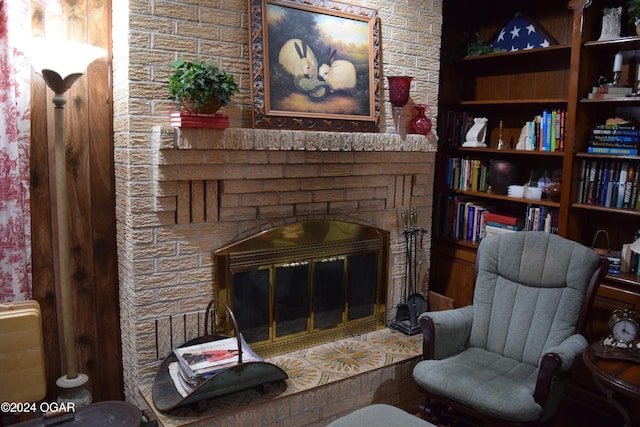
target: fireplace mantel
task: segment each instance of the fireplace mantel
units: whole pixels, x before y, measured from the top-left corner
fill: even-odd
[[[313,132],[302,130],[235,128],[222,129],[165,127],[156,127],[154,134],[163,136],[161,149],[231,150],[330,151],[381,152],[435,152],[437,148],[437,137],[433,132],[426,136],[415,134],[338,132],[319,131]]]

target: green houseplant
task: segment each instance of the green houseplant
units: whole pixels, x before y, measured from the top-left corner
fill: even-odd
[[[212,62],[203,60],[189,61],[180,58],[171,65],[174,71],[169,80],[169,98],[177,103],[177,110],[207,114],[213,114],[221,107],[230,103],[231,97],[239,91],[238,84],[234,81],[233,76],[220,69]]]
[[[629,22],[637,27],[640,23],[640,0],[629,0],[627,3],[627,9],[629,17]],[[636,32],[638,31],[636,28]]]

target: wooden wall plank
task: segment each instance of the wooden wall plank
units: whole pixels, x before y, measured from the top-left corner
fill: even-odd
[[[71,281],[74,315],[76,352],[79,364],[78,371],[88,375],[92,390],[100,388],[99,366],[94,362],[99,350],[96,338],[98,334],[95,315],[95,307],[96,295],[93,281],[94,271],[92,239],[93,218],[91,214],[91,192],[90,147],[93,142],[89,133],[89,85],[88,76],[93,65],[90,65],[88,71],[73,84],[66,94],[67,102],[66,108],[67,180],[68,187],[67,192],[68,201],[71,253],[59,256],[70,256]],[[62,10],[63,36],[71,40],[86,42],[88,29],[87,17],[89,12],[86,0],[62,1]]]
[[[114,162],[112,120],[104,120],[113,117],[112,96],[109,61],[108,56],[94,61],[87,71],[88,89],[90,152],[90,171],[93,261],[94,270],[95,306],[94,314],[97,327],[96,341],[99,345],[99,351],[95,356],[98,367],[109,366],[109,370],[122,372],[122,355],[120,340],[112,339],[120,336],[120,319],[116,240]],[[111,0],[89,0],[87,12],[88,28],[88,42],[109,51],[111,44]],[[123,383],[112,378],[100,381],[99,387],[101,395],[124,399]]]

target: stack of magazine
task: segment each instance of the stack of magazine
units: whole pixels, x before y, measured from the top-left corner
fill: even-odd
[[[203,383],[217,373],[227,368],[235,366],[239,363],[238,341],[237,336],[173,349],[177,360],[169,365],[169,373],[178,392],[183,398],[190,394]],[[242,357],[242,363],[263,361],[249,346],[241,335]]]

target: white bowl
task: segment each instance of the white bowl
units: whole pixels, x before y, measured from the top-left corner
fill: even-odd
[[[530,187],[528,186],[524,188],[524,198],[529,199],[536,200],[540,200],[542,195],[542,188],[540,187]]]
[[[523,186],[517,185],[510,185],[508,188],[508,195],[509,197],[522,198],[524,189]]]

